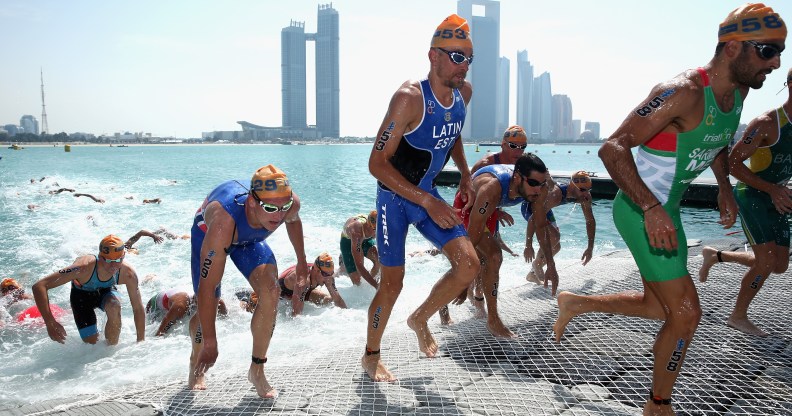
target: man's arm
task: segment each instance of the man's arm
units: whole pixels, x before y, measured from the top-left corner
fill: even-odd
[[[581,206],[584,216],[586,224],[586,230],[588,241],[588,245],[581,258],[584,266],[592,259],[595,239],[596,227],[596,222],[593,214],[592,203],[590,199],[581,201]]]
[[[308,274],[303,279],[297,274],[295,269],[281,276],[285,279],[284,280],[292,283],[293,293],[291,298],[292,310],[292,316],[297,316],[301,314],[304,308],[304,302],[310,299],[306,299],[306,294],[310,285]]]
[[[33,294],[36,304],[45,323],[48,334],[51,339],[60,343],[65,343],[66,333],[64,328],[53,316],[49,306],[48,290],[62,285],[74,280],[79,281],[92,272],[92,268],[87,267],[89,260],[93,258],[89,256],[84,256],[79,258],[70,266],[52,273],[36,282],[32,287]]]
[[[363,229],[364,225],[354,220],[347,229],[347,234],[351,240],[352,254],[356,267],[362,278],[372,285],[375,289],[378,288],[377,282],[365,267],[363,249],[363,243],[365,239]]]
[[[501,186],[497,178],[488,174],[477,176],[470,189],[475,191],[471,200],[472,206],[469,216],[469,220],[467,232],[470,239],[474,247],[478,245],[486,231],[486,221],[498,207],[500,199]]]
[[[203,372],[215,363],[218,351],[215,323],[217,310],[217,299],[215,295],[216,288],[221,282],[226,260],[225,250],[233,241],[233,234],[236,227],[233,219],[217,201],[212,201],[205,209],[204,216],[207,227],[206,234],[202,244],[200,255],[200,281],[196,295],[197,303],[197,311],[203,339],[203,345],[196,364],[196,371]]]
[[[336,286],[334,277],[330,276],[331,277],[325,277],[324,280],[325,286],[327,287],[329,295],[330,295],[336,307],[347,309],[348,308],[344,300],[341,296]]]
[[[534,223],[539,244],[540,249],[544,255],[547,267],[545,274],[544,286],[547,287],[549,281],[551,284],[551,294],[555,296],[559,280],[555,264],[550,235],[548,228],[550,225],[547,219],[547,212],[549,208],[546,206],[548,198],[548,193],[547,186],[543,186],[538,198],[533,205],[536,209],[533,213],[531,219]]]
[[[640,177],[638,173],[631,149],[645,143],[662,131],[677,132],[689,130],[698,125],[703,114],[701,103],[703,99],[702,89],[683,75],[668,83],[656,85],[645,102],[650,102],[661,95],[665,95],[664,101],[648,114],[638,110],[631,112],[621,125],[599,150],[599,155],[615,184],[644,212],[645,221],[645,229],[652,247],[670,250],[677,248],[676,230],[670,217]],[[686,119],[685,117],[694,117],[700,113],[699,120]]]
[[[126,285],[128,296],[132,307],[136,331],[137,337],[137,342],[144,341],[145,339],[145,310],[143,305],[139,288],[138,279],[137,275],[134,269],[131,265],[124,263],[119,284],[123,284]]]
[[[135,243],[142,237],[146,236],[152,238],[155,244],[159,244],[163,241],[162,237],[144,229],[142,229],[129,239],[125,243],[125,247],[128,249],[132,248]]]
[[[102,203],[106,202],[102,199],[89,194],[79,193],[74,193],[73,195],[74,197],[85,196],[90,198],[96,202],[98,203]]]
[[[749,158],[760,148],[778,140],[778,132],[775,111],[771,110],[770,114],[766,113],[750,122],[743,139],[736,143],[728,157],[729,170],[733,176],[750,187],[766,193],[770,196],[776,210],[780,213],[792,212],[792,194],[784,184],[776,184],[765,181],[749,169],[743,162]]]
[[[459,184],[459,192],[465,205],[461,210],[467,210],[473,205],[473,201],[475,197],[475,192],[472,186],[471,173],[467,165],[461,133],[457,139],[451,151],[451,158],[457,166],[461,176]]]
[[[306,257],[304,247],[304,237],[302,223],[299,216],[299,212],[301,205],[299,197],[295,194],[293,194],[294,205],[284,220],[288,236],[295,252],[297,263],[296,271],[298,279],[302,281],[308,279],[308,270]]]

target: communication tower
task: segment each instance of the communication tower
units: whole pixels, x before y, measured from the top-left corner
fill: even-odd
[[[43,67],[41,70],[41,100],[42,104],[41,125],[41,135],[44,135],[48,133],[48,126],[46,110],[45,103],[45,98],[43,78]]]

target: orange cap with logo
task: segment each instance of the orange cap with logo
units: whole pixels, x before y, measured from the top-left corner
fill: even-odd
[[[592,182],[589,175],[586,171],[581,170],[574,173],[571,177],[572,182],[577,188],[584,187],[587,189],[590,189],[592,185]]]
[[[516,143],[521,143],[526,144],[528,139],[525,130],[521,126],[517,125],[513,125],[504,131],[503,140]]]
[[[772,8],[761,3],[747,3],[733,10],[719,26],[718,37],[718,42],[725,42],[733,40],[738,41],[779,39],[785,40],[787,35],[787,29],[782,19]]]
[[[315,265],[317,265],[322,272],[329,273],[334,273],[334,261],[332,257],[327,252],[323,252],[315,259]]]
[[[465,19],[453,13],[444,20],[440,24],[435,31],[430,46],[433,48],[473,48],[472,40],[470,36],[470,31],[468,23]]]
[[[260,199],[287,197],[291,197],[292,191],[289,180],[283,171],[271,164],[260,168],[254,173],[251,179],[251,192],[255,192],[256,196]]]
[[[126,249],[124,242],[120,237],[111,234],[103,238],[100,243],[99,248],[100,255],[104,258],[110,260],[115,260],[124,256]]]

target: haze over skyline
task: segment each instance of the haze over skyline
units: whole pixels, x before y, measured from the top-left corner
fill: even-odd
[[[280,31],[292,20],[305,21],[306,31],[316,31],[317,6],[328,2],[299,0],[286,3],[248,0],[225,3],[194,1],[114,3],[5,0],[0,6],[0,38],[5,39],[5,63],[0,70],[0,124],[17,124],[22,115],[31,114],[41,121],[39,69],[43,67],[50,132],[109,134],[122,131],[150,132],[157,136],[198,137],[204,131],[240,129],[237,120],[275,127],[281,125]],[[502,0],[500,54],[511,61],[510,124],[516,123],[516,52],[526,49],[536,76],[546,71],[551,75],[552,93],[569,95],[575,119],[600,122],[602,137],[608,137],[634,107],[645,100],[652,86],[690,68],[705,65],[713,55],[719,22],[742,2],[669,0],[660,3],[611,0],[596,2],[562,0],[551,2]],[[340,19],[340,136],[374,136],[394,91],[407,79],[421,79],[428,73],[427,51],[432,32],[442,19],[458,10],[456,0],[382,2],[358,0],[332,1]],[[783,54],[781,68],[769,75],[763,88],[749,93],[741,121],[745,123],[766,110],[782,105],[788,95],[782,89],[788,67]],[[766,2],[788,22],[792,22],[792,1]],[[308,48],[308,91],[313,91],[313,47]],[[308,95],[308,123],[315,124],[314,96]]]

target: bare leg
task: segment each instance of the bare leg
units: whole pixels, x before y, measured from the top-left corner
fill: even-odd
[[[441,321],[441,325],[450,325],[454,323],[454,322],[450,316],[448,305],[444,305],[438,312]]]
[[[658,334],[653,348],[654,360],[652,392],[656,396],[663,399],[671,398],[673,388],[685,358],[686,352],[692,340],[701,317],[701,310],[695,286],[689,275],[673,280],[658,282],[647,282],[646,287],[653,292],[667,312],[665,322]],[[649,400],[644,407],[644,414],[673,415],[673,410],[670,405],[658,405]]]
[[[383,381],[387,382],[396,381],[395,377],[382,362],[380,352],[381,340],[394,305],[401,291],[405,272],[404,266],[382,266],[380,285],[369,307],[368,318],[366,351],[361,360],[361,365],[371,379],[378,382]]]
[[[470,296],[469,300],[475,309],[474,319],[484,319],[487,317],[487,313],[485,309],[485,301],[482,277],[482,272],[480,272],[471,284],[469,291]]]
[[[662,306],[652,292],[647,290],[646,284],[644,280],[644,292],[630,291],[604,295],[593,295],[587,296],[574,294],[570,292],[560,292],[557,296],[557,301],[559,308],[559,315],[553,327],[556,341],[558,342],[563,334],[568,323],[576,316],[591,312],[614,313],[657,320],[665,320],[665,313]]]
[[[119,299],[114,296],[109,296],[105,302],[104,309],[107,315],[107,321],[105,327],[105,336],[108,345],[117,345],[118,343],[122,324],[121,319],[121,307]]]
[[[494,337],[509,338],[516,338],[517,336],[504,324],[499,316],[497,306],[497,299],[499,279],[499,272],[502,262],[502,252],[499,246],[493,237],[486,233],[481,239],[477,247],[477,252],[485,259],[480,274],[483,286],[484,296],[486,300],[487,312],[487,329]]]
[[[788,261],[788,248],[778,246],[774,243],[765,243],[756,245],[752,247],[755,260],[743,277],[735,305],[735,307],[727,321],[727,325],[733,328],[750,335],[765,337],[769,335],[751,322],[747,315],[750,304],[772,272],[777,261],[776,257],[781,257],[783,261]]]
[[[699,281],[704,282],[707,280],[710,269],[715,263],[722,262],[735,262],[750,267],[754,262],[754,254],[749,252],[720,251],[710,247],[704,247],[702,250],[703,263],[699,271]]]
[[[249,368],[248,379],[254,386],[259,396],[263,398],[277,398],[278,392],[268,383],[264,370],[264,365],[262,361],[266,361],[268,348],[275,328],[277,308],[280,290],[277,284],[277,267],[273,264],[265,264],[257,267],[250,275],[249,282],[258,296],[259,300],[252,317],[250,326],[253,337],[252,360]]]
[[[195,367],[197,358],[202,346],[202,338],[198,316],[197,312],[191,317],[189,324],[191,344],[191,353],[189,365],[188,382],[188,388],[195,390],[206,390],[205,377],[205,373],[197,374]]]
[[[480,268],[478,257],[469,239],[465,237],[459,237],[450,241],[443,247],[443,251],[451,264],[451,268],[433,287],[428,297],[409,317],[407,321],[408,326],[415,332],[418,339],[419,349],[428,357],[434,357],[438,349],[437,343],[429,330],[427,320],[443,306],[453,299],[469,285],[479,272]]]

